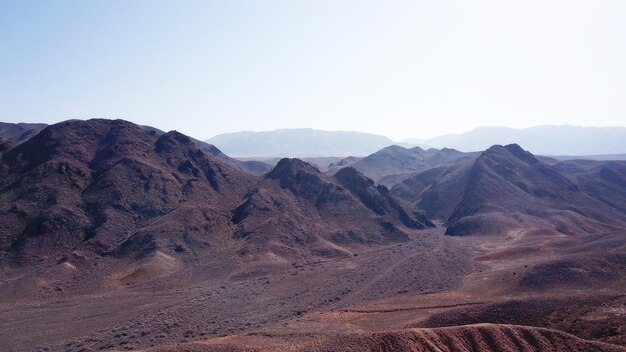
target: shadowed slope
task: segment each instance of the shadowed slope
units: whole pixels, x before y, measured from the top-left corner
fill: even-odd
[[[11,148],[11,143],[1,138],[0,139],[0,155],[6,151],[7,150]]]
[[[421,211],[419,211],[407,204],[403,204],[400,200],[391,195],[386,187],[382,185],[374,186],[373,180],[369,179],[350,166],[342,169],[337,173],[334,176],[342,185],[359,198],[364,205],[380,215],[393,214],[399,218],[405,226],[412,228],[421,228],[434,226]],[[413,208],[411,211],[407,209]]]

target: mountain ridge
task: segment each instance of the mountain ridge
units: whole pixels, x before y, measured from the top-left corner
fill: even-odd
[[[419,146],[424,149],[433,148],[450,148],[465,152],[480,151],[497,144],[504,145],[514,143],[523,145],[537,155],[551,156],[561,160],[578,158],[604,160],[618,159],[623,161],[626,157],[626,127],[621,126],[607,127],[588,127],[569,125],[542,125],[519,129],[499,126],[482,126],[463,133],[447,134],[425,139],[409,138],[402,141],[394,141],[384,136],[371,133],[351,131],[332,131],[307,128],[280,129],[271,131],[247,131],[219,134],[205,141],[210,144],[214,144],[228,156],[237,158],[272,157],[333,157],[366,156],[393,144],[408,148]],[[21,142],[35,135],[47,125],[38,123],[0,123],[0,138],[12,143]],[[269,171],[266,166],[257,165],[249,165],[248,169],[257,173]],[[147,129],[164,133],[154,127],[142,126]]]
[[[244,245],[250,238],[255,245],[267,243],[270,251],[275,242],[282,254],[290,256],[306,250],[304,244],[308,243],[324,247],[311,255],[333,255],[333,251],[351,254],[353,243],[360,247],[389,241],[406,240],[409,236],[403,228],[420,229],[434,225],[416,209],[408,210],[391,196],[386,188],[375,188],[373,182],[355,171],[340,180],[324,174],[311,165],[298,159],[283,159],[265,176],[254,176],[243,171],[218,149],[175,131],[165,132],[121,120],[94,119],[86,121],[72,120],[48,126],[33,137],[2,152],[0,192],[2,228],[1,250],[19,260],[37,259],[51,253],[55,255],[72,250],[82,250],[99,255],[119,254],[150,255],[158,250],[167,255],[179,256],[187,250],[212,247],[210,241],[218,241],[227,247]],[[328,226],[316,226],[309,219],[312,215]],[[338,213],[351,220],[344,227]],[[268,222],[268,212],[275,219]],[[247,252],[259,253],[256,248]]]

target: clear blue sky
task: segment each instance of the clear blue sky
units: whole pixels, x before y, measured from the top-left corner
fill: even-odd
[[[586,1],[494,1],[322,1],[259,1],[53,0],[0,0],[0,122],[57,122],[68,118],[117,117],[167,130],[174,129],[202,139],[224,132],[301,127],[372,132],[398,139],[464,131],[482,125],[525,127],[543,124],[626,125],[626,2],[621,0]]]

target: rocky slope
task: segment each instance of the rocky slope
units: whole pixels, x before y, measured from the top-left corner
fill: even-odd
[[[86,249],[97,254],[112,254],[130,251],[136,254],[147,254],[159,248],[181,251],[189,246],[207,245],[217,236],[223,236],[230,229],[229,212],[253,181],[252,177],[231,167],[221,160],[199,150],[189,138],[176,132],[157,135],[125,121],[92,120],[88,121],[71,121],[49,126],[36,136],[8,151],[2,157],[0,193],[1,242],[0,250],[20,262],[78,249]]]
[[[413,205],[401,204],[383,187],[374,187],[373,182],[353,170],[340,173],[337,179],[328,177],[310,165],[298,160],[283,160],[266,176],[257,178],[233,166],[231,160],[215,147],[198,143],[176,131],[165,133],[119,120],[75,120],[49,126],[35,136],[12,148],[7,145],[2,155],[0,170],[0,250],[6,260],[31,263],[46,257],[59,258],[72,251],[84,251],[95,255],[144,256],[160,252],[181,257],[197,254],[203,250],[242,247],[239,254],[269,250],[295,255],[307,254],[324,255],[348,254],[359,246],[406,240],[410,230],[433,226]]]
[[[247,245],[246,253],[254,252],[259,248],[268,248],[273,252],[283,256],[294,256],[293,247],[304,248],[314,254],[321,254],[326,256],[349,255],[362,246],[407,240],[411,229],[420,229],[434,226],[418,209],[395,200],[384,186],[375,187],[373,182],[351,168],[342,169],[335,177],[327,176],[311,165],[298,159],[283,159],[276,166],[259,184],[246,195],[245,201],[233,211],[233,222],[238,225],[237,236],[246,239]]]

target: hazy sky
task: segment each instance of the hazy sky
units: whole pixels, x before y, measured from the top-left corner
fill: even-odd
[[[395,138],[428,137],[451,132],[460,132],[484,125],[523,127],[545,124],[605,125],[626,125],[626,1],[473,0],[445,1],[301,1],[297,0],[219,1],[157,1],[153,0],[59,1],[0,0],[0,122],[55,122],[71,118],[121,118],[167,130],[175,129],[201,139],[225,132],[301,127],[372,132]]]

